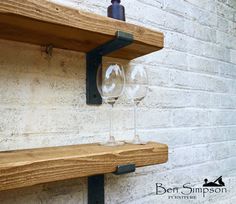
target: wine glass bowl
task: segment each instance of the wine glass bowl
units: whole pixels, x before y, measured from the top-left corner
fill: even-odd
[[[126,91],[128,99],[133,100],[131,101],[136,102],[138,103],[143,100],[147,93],[148,85],[148,79],[147,74],[145,70],[142,66],[139,65],[135,65],[137,66],[132,67],[127,71],[126,76]]]
[[[97,77],[97,87],[99,92],[105,103],[109,103],[110,104],[115,103],[118,98],[122,95],[124,88],[125,79],[123,67],[121,65],[113,63],[106,63],[102,65],[104,66],[100,66],[98,70]]]

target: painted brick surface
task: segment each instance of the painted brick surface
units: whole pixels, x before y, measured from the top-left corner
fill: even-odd
[[[143,139],[166,143],[170,146],[169,163],[160,165],[137,169],[136,173],[122,176],[107,175],[105,180],[106,198],[106,204],[153,204],[157,203],[170,204],[186,203],[227,204],[236,203],[236,190],[234,186],[236,182],[236,0],[230,0],[149,0],[127,0],[122,2],[126,7],[127,21],[164,32],[165,36],[165,49],[133,61],[130,64],[141,64],[146,67],[149,77],[150,86],[148,95],[140,105],[138,123],[139,131]],[[51,59],[44,55],[40,47],[26,44],[0,40],[0,151],[8,150],[106,141],[108,133],[108,106],[90,107],[85,105],[85,54],[55,49]],[[0,193],[0,204],[68,204],[87,203],[87,183],[86,178],[41,185]],[[168,199],[168,195],[156,195],[156,183],[161,183],[168,187],[181,186],[185,183],[190,183],[195,186],[201,186],[205,178],[213,180],[222,175],[229,193],[225,194],[208,195],[204,198],[200,196],[194,200],[174,200]],[[131,139],[133,132],[133,108],[123,96],[114,108],[114,125],[118,139]],[[110,1],[76,0],[52,0],[53,2],[99,14],[106,15],[106,9]],[[127,61],[121,61],[126,65]]]

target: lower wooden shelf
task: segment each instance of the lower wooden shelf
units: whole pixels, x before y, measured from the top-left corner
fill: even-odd
[[[109,147],[96,144],[91,144],[57,147],[23,150],[0,152],[0,191],[23,187],[55,181],[102,174],[115,172],[118,165],[134,164],[139,167],[163,163],[167,162],[168,158],[168,145],[151,142],[145,145],[139,145],[127,144],[115,147]]]

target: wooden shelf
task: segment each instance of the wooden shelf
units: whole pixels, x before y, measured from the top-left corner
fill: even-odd
[[[166,144],[153,143],[151,142],[145,145],[138,145],[126,144],[122,146],[112,147],[103,146],[98,144],[90,144],[47,148],[2,152],[0,152],[0,191],[28,186],[55,181],[102,174],[115,172],[118,165],[136,164],[136,167],[140,167],[157,164],[164,163],[168,160],[168,148]]]
[[[118,58],[131,60],[138,57],[160,50],[163,46],[163,34],[159,32],[106,17],[69,8],[54,4],[45,0],[23,0],[19,1],[11,0],[0,1],[0,38],[10,40],[24,42],[41,45],[53,44],[54,47],[83,52],[87,52],[104,43],[114,38],[117,30],[133,34],[134,36],[134,44],[114,52],[109,56]]]

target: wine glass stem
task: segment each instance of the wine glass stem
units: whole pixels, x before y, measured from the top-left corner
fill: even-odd
[[[112,104],[109,113],[110,111],[109,116],[109,127],[110,125],[109,130],[109,138],[110,136],[109,140],[112,141],[114,139],[112,134],[113,128],[113,119],[112,121],[113,117],[112,119],[113,104]]]
[[[137,137],[137,105],[135,102],[134,107],[134,115],[133,113],[134,117],[134,137]]]

